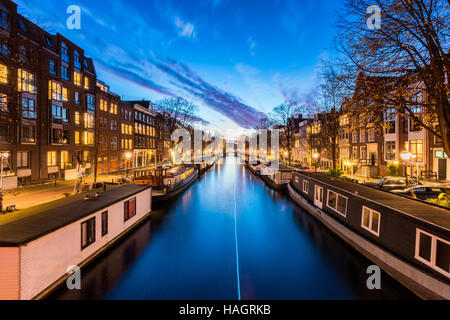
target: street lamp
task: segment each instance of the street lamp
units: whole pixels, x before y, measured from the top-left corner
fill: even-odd
[[[4,153],[0,154],[1,161],[0,184],[0,212],[4,211],[3,210],[3,176],[4,162],[9,156],[9,154],[7,153]]]
[[[314,153],[313,155],[314,163],[315,170],[317,173],[317,160],[319,159],[320,155],[318,153]]]
[[[131,152],[127,152],[125,155],[125,156],[127,160],[127,177],[129,174],[130,164],[130,160],[132,156]]]
[[[406,165],[405,169],[406,185],[408,184],[408,176],[407,169],[408,163],[411,158],[411,153],[407,151],[405,151],[401,153],[400,156],[405,163]]]

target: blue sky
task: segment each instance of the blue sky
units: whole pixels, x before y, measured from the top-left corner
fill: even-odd
[[[111,89],[125,99],[147,99],[156,100],[168,96],[181,96],[200,106],[199,116],[209,122],[211,128],[239,132],[254,125],[259,115],[267,113],[289,97],[301,102],[307,100],[310,93],[316,85],[316,70],[318,62],[324,55],[334,35],[333,24],[339,1],[289,0],[113,0],[109,1],[81,0],[18,0],[19,12],[52,33],[59,32],[85,49],[87,55],[95,60],[99,79],[111,85]],[[74,4],[82,8],[81,30],[70,30],[66,28],[67,7]]]

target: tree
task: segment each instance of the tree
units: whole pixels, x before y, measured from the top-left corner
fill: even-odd
[[[325,150],[331,157],[333,170],[336,170],[338,149],[338,136],[340,127],[339,120],[339,112],[343,103],[350,93],[342,76],[342,65],[340,61],[336,59],[328,59],[322,61],[319,71],[319,75],[320,83],[317,90],[317,99],[315,105],[317,109],[316,112],[319,113],[317,119],[320,125],[319,143],[322,150],[321,151]]]
[[[358,74],[365,79],[365,95],[354,97],[360,100],[354,102],[360,105],[362,113],[370,113],[374,106],[366,101],[377,100],[379,108],[394,108],[398,113],[408,117],[437,137],[442,139],[445,151],[450,155],[450,109],[448,95],[449,91],[448,80],[450,78],[449,43],[449,2],[444,0],[346,0],[345,9],[337,24],[340,36],[336,40],[337,50],[344,54],[356,68],[354,75]],[[370,22],[375,18],[373,10],[378,11],[381,18],[380,25],[373,27]],[[432,126],[435,122],[439,123],[438,127]]]
[[[282,104],[274,108],[273,111],[269,116],[271,122],[279,127],[280,131],[280,144],[283,149],[288,153],[288,161],[289,165],[291,164],[292,154],[292,149],[294,146],[294,138],[296,131],[297,127],[295,119],[302,111],[302,107],[296,103],[287,101]]]
[[[193,122],[197,120],[196,114],[198,107],[191,103],[181,98],[170,98],[164,99],[156,103],[155,107],[157,111],[161,113],[161,114],[164,119],[164,123],[166,127],[170,134],[177,129],[180,124],[183,127],[188,127],[192,126]]]

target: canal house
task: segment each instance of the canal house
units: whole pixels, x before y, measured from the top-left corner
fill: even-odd
[[[302,172],[293,174],[293,181],[288,187],[290,196],[296,202],[344,240],[422,298],[439,299],[450,299],[450,210],[420,201],[323,175],[315,173]]]
[[[13,219],[0,225],[0,300],[25,300],[42,298],[63,283],[70,274],[68,273],[74,266],[83,267],[98,255],[129,232],[151,214],[152,190],[149,186],[128,185],[121,187],[117,187],[100,194],[87,195],[83,194],[24,210],[19,211]]]

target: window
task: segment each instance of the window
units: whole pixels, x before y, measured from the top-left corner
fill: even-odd
[[[63,101],[62,86],[61,84],[50,80],[49,83],[49,100],[59,101]]]
[[[7,40],[0,40],[0,53],[1,53],[8,56],[9,54],[9,48]]]
[[[376,134],[374,129],[372,129],[369,131],[369,135],[368,140],[370,142],[375,142],[376,138]]]
[[[9,140],[9,124],[7,123],[0,123],[0,141],[3,142],[8,142]]]
[[[78,145],[80,144],[80,133],[79,131],[75,131],[75,144]]]
[[[79,93],[77,92],[76,91],[74,97],[75,95],[75,104],[80,105]]]
[[[6,94],[0,93],[0,111],[3,112],[8,112],[8,99]]]
[[[24,118],[31,119],[36,119],[36,112],[35,103],[34,99],[31,99],[24,97],[22,99],[22,115]]]
[[[18,169],[29,168],[30,164],[30,153],[28,152],[17,152],[17,167]]]
[[[396,154],[396,149],[395,142],[393,141],[389,142],[386,142],[385,151],[385,160],[387,161],[391,161],[395,160]]]
[[[70,81],[69,74],[69,69],[67,65],[63,64],[61,66],[61,78],[65,80]]]
[[[69,155],[68,151],[61,151],[61,168],[63,169],[67,169],[67,168],[69,164]]]
[[[108,110],[108,104],[106,100],[102,99],[100,99],[100,110],[103,111],[107,112]]]
[[[76,71],[74,71],[74,78],[73,80],[75,85],[80,87],[81,85],[81,73],[80,73]]]
[[[358,143],[358,132],[354,131],[356,132],[352,132],[352,143]]]
[[[101,216],[102,226],[102,237],[108,234],[108,211],[104,212],[103,212]]]
[[[69,100],[69,89],[65,88],[62,89],[63,96],[63,100],[64,102],[68,102]]]
[[[67,123],[68,121],[68,114],[67,109],[59,105],[53,105],[52,108],[52,116],[54,120],[57,119],[62,120],[62,121]]]
[[[90,129],[94,129],[95,127],[95,119],[94,115],[87,113],[86,114],[85,112],[84,117],[85,128]]]
[[[380,231],[380,223],[381,215],[380,213],[369,208],[363,206],[362,213],[362,218],[361,227],[365,229],[378,237],[379,237]]]
[[[113,151],[117,151],[118,145],[118,141],[117,137],[111,137],[111,150]]]
[[[353,146],[352,149],[352,159],[355,160],[359,160],[359,150],[358,146]]]
[[[92,218],[86,221],[81,224],[81,248],[82,250],[86,248],[95,242],[95,217]]]
[[[8,82],[8,68],[4,65],[0,64],[0,83],[7,84]]]
[[[309,193],[309,181],[305,180],[303,180],[303,192],[307,194]]]
[[[124,202],[124,219],[125,223],[127,221],[136,215],[136,198],[131,199],[131,200]]]
[[[92,132],[84,131],[84,138],[83,143],[86,145],[94,145],[94,133]]]
[[[345,217],[346,217],[347,211],[347,206],[348,198],[340,195],[330,190],[328,190],[328,197],[327,206]]]
[[[74,67],[80,70],[81,68],[81,62],[80,57],[77,51],[75,49],[74,54]]]
[[[89,90],[90,87],[89,83],[89,79],[88,77],[84,77],[84,88],[87,90]]]
[[[424,231],[417,229],[416,239],[416,243],[415,258],[420,261],[448,277],[450,277],[450,242],[433,235]]]
[[[63,42],[61,44],[61,57],[62,61],[67,62],[65,63],[70,63],[70,59],[68,53],[68,49],[67,45]]]
[[[9,31],[9,22],[8,11],[0,2],[0,28],[4,30]]]
[[[48,151],[47,154],[47,166],[50,167],[57,166],[57,152],[55,151]]]
[[[88,151],[83,151],[83,161],[87,163],[90,161],[90,152]]]
[[[76,125],[81,125],[81,118],[80,113],[76,111],[74,114],[74,121]]]
[[[111,104],[110,113],[115,114],[117,114],[118,113],[118,109],[116,104]]]
[[[360,159],[365,161],[368,160],[367,147],[368,146],[361,146],[360,149]]]
[[[19,128],[19,138],[21,143],[35,143],[36,141],[36,133],[35,126],[27,125],[21,125]]]
[[[27,58],[27,48],[24,46],[20,46],[19,49],[19,61],[23,63],[28,61]]]
[[[68,144],[69,142],[68,135],[68,131],[67,131],[60,129],[52,128],[54,129],[51,129],[50,143],[55,144]]]
[[[409,141],[409,150],[412,156],[412,161],[418,162],[422,162],[423,160],[423,140],[411,140],[413,141]]]
[[[34,74],[28,72],[22,69],[18,69],[18,85],[19,91],[25,92],[33,94],[36,94],[36,91],[35,78]]]
[[[367,133],[363,131],[360,131],[360,142],[363,142],[361,143],[367,142]]]
[[[55,60],[51,59],[49,61],[49,73],[55,75],[56,75],[56,69]]]
[[[93,95],[88,95],[86,96],[87,108],[90,110],[95,111],[95,100]]]

